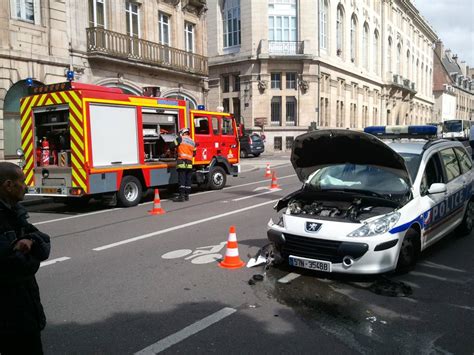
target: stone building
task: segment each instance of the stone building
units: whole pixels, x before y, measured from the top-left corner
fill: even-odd
[[[35,84],[47,84],[66,81],[66,71],[74,70],[76,81],[121,88],[129,93],[142,94],[144,87],[152,87],[146,92],[168,97],[178,97],[187,99],[191,105],[206,103],[208,66],[206,54],[207,35],[205,18],[206,0],[158,0],[154,1],[132,0],[5,0],[0,3],[0,160],[12,158],[20,145],[19,98],[27,94],[26,78],[32,78]]]
[[[434,80],[433,91],[435,98],[435,119],[439,122],[443,120],[452,119],[474,120],[474,79],[472,71],[466,63],[458,59],[458,56],[453,54],[449,49],[445,50],[442,42],[437,40],[434,52]]]
[[[290,149],[295,136],[305,132],[309,127],[361,129],[368,125],[431,123],[434,100],[432,92],[433,62],[433,45],[437,37],[410,0],[260,0],[208,0],[209,106],[221,106],[239,116],[248,131],[265,132],[267,139],[266,149],[278,151]]]

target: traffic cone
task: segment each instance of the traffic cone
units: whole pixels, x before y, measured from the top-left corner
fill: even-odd
[[[153,206],[152,210],[151,210],[147,212],[151,215],[158,215],[166,213],[165,210],[161,208],[161,203],[158,189],[155,189],[155,193]]]
[[[229,230],[229,234],[227,242],[227,247],[225,256],[223,261],[218,264],[221,268],[234,269],[243,267],[245,264],[239,257],[238,247],[235,229],[235,226],[231,226]]]
[[[270,164],[268,163],[267,162],[266,171],[264,177],[271,177],[272,175],[270,168]]]
[[[276,172],[274,171],[273,170],[271,184],[270,189],[275,189],[279,188],[279,184],[278,186],[277,181]]]

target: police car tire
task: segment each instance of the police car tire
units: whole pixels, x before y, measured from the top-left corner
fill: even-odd
[[[462,236],[464,236],[470,234],[473,228],[474,222],[474,201],[470,200],[467,207],[462,221],[460,225],[456,228],[456,233]]]
[[[418,233],[413,229],[409,229],[405,235],[402,244],[400,251],[399,256],[397,263],[397,271],[404,272],[408,271],[412,269],[416,263],[419,252],[419,237]]]
[[[132,176],[124,176],[122,180],[120,188],[117,194],[118,201],[121,206],[125,207],[129,207],[136,206],[140,202],[142,195],[142,186],[140,182],[136,177]],[[126,195],[127,189],[132,189],[133,197],[132,199]]]
[[[208,184],[208,188],[212,190],[218,190],[223,188],[226,184],[226,174],[225,170],[221,167],[217,166],[214,166],[209,173],[208,180],[209,178]]]

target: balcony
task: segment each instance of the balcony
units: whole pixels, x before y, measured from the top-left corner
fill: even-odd
[[[140,64],[145,64],[175,71],[180,71],[186,73],[200,75],[208,75],[208,61],[207,57],[188,52],[164,45],[100,28],[95,27],[93,28],[87,28],[87,52],[90,57],[112,58]]]
[[[400,90],[409,94],[412,95],[416,94],[416,86],[414,82],[412,82],[408,79],[404,78],[400,75],[396,74],[393,74],[389,72],[387,74],[389,85],[393,87],[392,88]]]
[[[304,55],[304,41],[273,41],[261,40],[257,52],[258,56],[260,57],[273,56],[271,57],[280,56],[299,56]]]

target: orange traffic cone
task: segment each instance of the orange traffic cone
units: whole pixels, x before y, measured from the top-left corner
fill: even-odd
[[[270,168],[270,164],[268,163],[267,162],[266,171],[264,177],[271,177],[272,175]]]
[[[151,215],[158,215],[166,213],[164,209],[161,208],[161,203],[158,189],[155,189],[155,194],[154,198],[153,209],[148,212]]]
[[[279,184],[278,186],[277,181],[276,172],[274,171],[273,170],[271,184],[270,189],[275,189],[279,188]]]
[[[221,261],[218,265],[222,268],[234,269],[243,267],[245,264],[239,257],[238,247],[235,229],[235,226],[231,226],[229,230],[229,234],[227,244],[226,254],[223,261]]]

